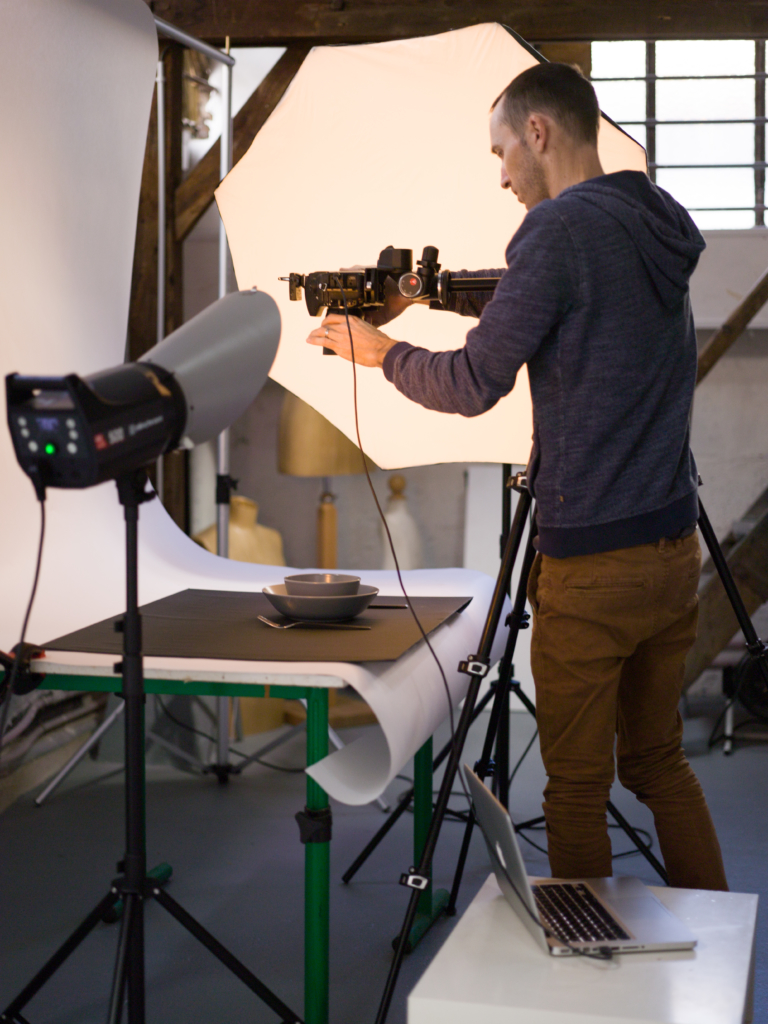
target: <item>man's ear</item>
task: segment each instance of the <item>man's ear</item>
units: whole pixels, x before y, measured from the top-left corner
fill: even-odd
[[[539,113],[533,112],[529,116],[525,128],[525,139],[530,149],[539,154],[543,153],[546,148],[550,135],[550,130],[549,119]]]

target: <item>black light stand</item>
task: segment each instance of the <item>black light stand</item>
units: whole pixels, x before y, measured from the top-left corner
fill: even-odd
[[[114,667],[122,676],[122,695],[125,702],[125,803],[126,853],[118,868],[120,875],[112,883],[109,891],[15,999],[0,1014],[0,1023],[29,1024],[20,1013],[47,981],[96,926],[109,915],[119,901],[124,903],[109,1006],[108,1024],[120,1024],[126,992],[128,1007],[128,1024],[145,1024],[144,901],[152,897],[164,908],[287,1024],[301,1024],[301,1018],[280,1000],[181,906],[161,888],[157,880],[147,873],[146,860],[144,690],[141,621],[138,605],[138,505],[154,498],[154,492],[146,492],[147,477],[144,470],[138,470],[116,479],[119,499],[124,508],[126,527],[126,615],[116,627],[123,632],[123,661]]]
[[[521,488],[514,519],[508,536],[500,569],[477,653],[469,656],[459,669],[470,676],[470,682],[452,742],[448,761],[437,797],[434,811],[419,864],[401,877],[401,883],[411,888],[411,895],[376,1019],[376,1024],[382,1024],[386,1019],[418,906],[420,893],[429,882],[432,860],[471,722],[481,683],[490,668],[492,647],[499,623],[532,500],[521,473],[516,479]],[[505,656],[511,662],[519,627],[510,621],[510,629]],[[497,684],[492,718],[498,721],[500,698],[503,687]]]

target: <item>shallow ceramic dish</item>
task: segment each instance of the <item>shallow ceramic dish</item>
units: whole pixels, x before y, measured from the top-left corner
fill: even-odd
[[[355,576],[329,573],[310,573],[285,577],[284,583],[286,591],[289,595],[324,596],[334,596],[349,595],[358,593],[361,578]]]
[[[378,589],[370,586],[360,586],[356,594],[333,596],[312,596],[288,594],[284,585],[279,584],[263,588],[263,593],[277,611],[289,618],[307,620],[335,621],[353,618],[363,612],[378,593]]]

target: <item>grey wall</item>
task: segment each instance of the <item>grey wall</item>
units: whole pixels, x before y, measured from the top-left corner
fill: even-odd
[[[284,390],[271,380],[247,411],[231,428],[231,452],[232,474],[240,480],[239,492],[257,501],[260,507],[259,522],[280,530],[283,536],[287,564],[299,567],[315,567],[316,510],[323,483],[319,478],[299,478],[282,475],[277,470],[277,429]],[[414,468],[401,471],[407,482],[406,491],[410,510],[420,529],[424,548],[425,568],[461,565],[464,533],[465,476],[464,466],[447,465]],[[337,497],[339,532],[339,567],[368,569],[381,567],[382,549],[378,515],[364,475],[332,478],[332,491]],[[384,505],[389,491],[387,481],[392,472],[375,471],[371,475],[380,502]]]

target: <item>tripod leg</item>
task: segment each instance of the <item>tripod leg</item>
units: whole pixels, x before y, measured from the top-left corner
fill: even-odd
[[[100,740],[103,735],[124,711],[124,703],[119,703],[110,714],[83,744],[35,799],[34,804],[39,807],[46,799],[71,772],[85,756]]]
[[[510,694],[509,689],[507,685],[503,695],[496,737],[494,781],[495,787],[495,794],[502,805],[508,808],[509,782],[510,724]],[[510,666],[510,673],[514,668]]]
[[[432,814],[433,776],[432,741],[430,737],[415,755],[414,764],[415,785],[413,789],[414,863],[420,862],[427,837]],[[433,890],[431,878],[429,884],[420,892],[414,924],[410,931],[404,952],[410,953],[433,923],[439,918],[448,903],[449,894],[445,889]],[[397,948],[398,940],[394,939],[392,947]]]
[[[164,890],[157,888],[152,890],[152,894],[158,903],[162,906],[185,928],[268,1006],[277,1014],[285,1024],[301,1024],[301,1019],[280,1000],[224,946]]]
[[[417,867],[402,877],[401,882],[413,889],[376,1019],[376,1024],[383,1024],[387,1015],[418,906],[419,892],[428,882],[432,860],[473,715],[482,680],[487,674],[494,642],[499,625],[514,565],[532,502],[530,491],[522,488],[517,504],[513,525],[506,543],[500,569],[485,622],[477,654],[470,655],[458,668],[470,676],[470,681],[461,714],[450,747],[449,757],[420,861]]]
[[[480,686],[480,678],[473,674],[451,748],[448,764],[445,771],[419,865],[407,877],[417,883],[411,887],[410,898],[376,1019],[376,1024],[384,1024],[389,1009],[402,962],[416,916],[423,881],[427,878],[447,806],[456,775]]]
[[[509,728],[509,697],[513,658],[517,640],[523,620],[526,598],[526,587],[529,573],[535,554],[532,537],[529,536],[523,560],[520,579],[512,612],[510,618],[510,624],[506,647],[500,666],[495,698],[487,730],[482,754],[477,766],[477,774],[483,780],[488,773],[494,743],[502,726],[503,717],[506,712],[506,728]],[[455,915],[457,898],[476,820],[473,809],[471,808],[465,829],[446,913],[450,916]],[[508,769],[505,767],[505,784],[508,777]]]
[[[342,879],[344,883],[349,883],[359,869],[399,819],[409,806],[414,794],[414,787],[410,787],[398,800],[398,805],[389,815],[387,819],[343,875]],[[473,723],[482,712],[494,695],[495,690],[491,689],[478,702],[473,714]],[[435,758],[432,764],[432,773],[436,770],[449,754],[451,745],[450,740],[441,750]]]
[[[768,646],[758,636],[716,536],[703,505],[699,502],[699,515],[698,524],[712,559],[746,642],[748,653],[757,661],[766,686],[768,687],[768,664],[766,657]]]
[[[606,806],[608,811],[637,848],[638,852],[640,852],[651,865],[666,885],[670,884],[666,870],[662,864],[648,848],[637,832],[633,827],[614,806],[611,801],[607,801]]]
[[[134,896],[131,926],[128,933],[127,953],[130,969],[127,979],[128,1007],[128,1024],[145,1024],[145,975],[144,952],[144,899],[139,896]]]
[[[134,894],[127,894],[124,903],[124,911],[122,919],[110,998],[108,1017],[108,1024],[120,1024],[125,993],[126,968],[130,945],[131,929],[136,898]]]
[[[34,977],[0,1015],[0,1020],[14,1021],[19,1018],[20,1012],[102,919],[103,915],[112,907],[119,897],[118,890],[111,890],[97,905],[78,927],[71,934]]]

